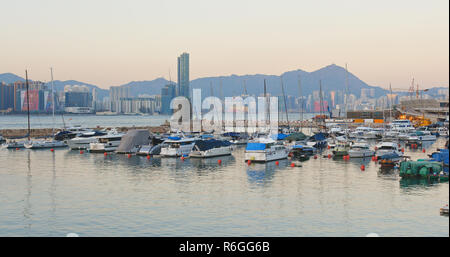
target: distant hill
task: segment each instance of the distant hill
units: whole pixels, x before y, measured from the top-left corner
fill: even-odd
[[[346,86],[346,69],[333,64],[313,72],[308,72],[301,70],[296,70],[283,73],[281,76],[256,74],[258,75],[246,75],[240,76],[234,75],[217,77],[201,78],[191,81],[191,88],[201,88],[203,94],[210,95],[210,84],[211,82],[215,96],[220,96],[220,83],[222,83],[223,96],[230,96],[244,93],[244,80],[246,85],[247,93],[251,95],[259,95],[263,93],[264,87],[264,79],[266,80],[267,92],[273,95],[282,95],[281,82],[280,78],[282,78],[286,95],[299,96],[298,78],[300,74],[302,95],[308,95],[315,91],[319,91],[319,81],[321,80],[323,92],[332,91],[345,90]],[[359,97],[361,93],[362,88],[375,89],[375,96],[378,97],[385,94],[387,91],[379,87],[370,86],[349,72],[349,92]]]
[[[264,80],[266,80],[267,88],[267,92],[272,95],[282,95],[280,78],[282,78],[286,95],[299,96],[298,81],[299,74],[301,81],[302,95],[309,95],[319,90],[319,81],[322,81],[322,91],[327,92],[332,90],[337,91],[344,91],[346,86],[346,78],[347,74],[345,68],[333,64],[312,72],[307,72],[300,69],[286,72],[280,75],[266,75],[262,74],[248,75],[236,75],[200,78],[190,81],[191,88],[201,88],[203,97],[211,95],[211,84],[214,96],[232,96],[239,95],[244,93],[244,80],[248,95],[261,95],[263,91]],[[128,87],[132,96],[136,96],[144,94],[151,95],[160,95],[161,89],[170,82],[164,78],[158,78],[153,80],[139,81],[133,81],[120,86],[123,87]],[[362,88],[370,89],[374,89],[375,97],[379,97],[386,94],[388,91],[380,87],[368,85],[349,71],[348,76],[350,93],[360,97]],[[57,80],[54,83],[57,91],[62,91],[65,85],[87,85],[91,90],[96,87],[99,99],[109,95],[109,90],[99,88],[98,86],[74,80],[61,81]],[[0,74],[0,81],[7,83],[11,83],[19,80],[23,81],[23,78],[11,73]],[[434,95],[438,95],[438,89],[449,89],[440,87],[430,89],[427,94]],[[401,95],[408,93],[401,92]]]

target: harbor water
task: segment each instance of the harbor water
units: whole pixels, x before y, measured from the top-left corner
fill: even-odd
[[[449,236],[449,218],[439,214],[439,208],[449,202],[449,183],[430,183],[426,180],[401,179],[396,171],[381,172],[378,165],[369,159],[333,160],[322,155],[302,163],[303,167],[291,167],[289,159],[265,164],[247,164],[243,158],[243,148],[236,149],[232,156],[208,159],[150,158],[112,154],[108,155],[77,152],[65,148],[54,150],[0,150],[0,236],[65,236],[70,233],[85,236],[365,236],[371,232],[383,236]],[[415,159],[427,157],[420,149],[406,149],[405,154]],[[428,153],[444,145],[445,140],[439,139],[435,143],[426,146]],[[363,172],[360,168],[361,163],[367,166]]]

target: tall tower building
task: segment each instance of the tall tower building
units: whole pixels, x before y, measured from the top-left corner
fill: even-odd
[[[182,53],[178,58],[178,77],[177,92],[177,96],[184,96],[188,98],[189,98],[189,68],[189,54],[187,53]]]

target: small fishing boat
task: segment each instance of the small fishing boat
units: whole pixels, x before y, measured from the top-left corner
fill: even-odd
[[[264,162],[272,161],[276,160],[285,159],[287,158],[289,153],[289,149],[285,146],[275,140],[271,138],[260,138],[252,142],[248,142],[245,151],[245,161]]]
[[[62,141],[50,140],[38,140],[34,141],[30,141],[25,143],[24,146],[25,148],[30,149],[37,149],[56,148],[67,147],[67,144]]]
[[[111,152],[115,151],[120,144],[122,138],[124,134],[116,131],[115,133],[110,133],[104,136],[102,136],[98,137],[98,141],[96,142],[90,143],[89,146],[88,150],[89,152],[98,153]]]
[[[431,134],[431,132],[429,131],[417,131],[413,133],[410,133],[406,140],[409,144],[413,143],[417,143],[425,141],[432,141],[436,140],[436,136]]]
[[[348,156],[349,154],[350,158],[359,158],[370,157],[374,155],[375,153],[375,151],[369,148],[371,147],[366,143],[364,142],[357,142],[352,145],[351,146],[349,151],[348,152]]]
[[[381,156],[390,154],[394,154],[399,157],[403,156],[403,152],[399,149],[398,144],[399,143],[394,142],[384,141],[377,145],[376,146],[376,152],[375,154],[380,157]]]
[[[440,209],[440,214],[443,215],[449,215],[449,208],[448,204],[446,205],[441,208]]]
[[[310,157],[313,153],[313,151],[309,150],[312,148],[308,147],[304,147],[303,145],[294,145],[291,150],[290,155],[292,155],[292,159],[298,160],[301,161],[306,161],[310,159]]]
[[[332,152],[334,156],[344,156],[348,155],[348,151],[350,150],[350,144],[347,142],[338,142]]]
[[[220,156],[231,155],[232,151],[232,145],[229,141],[212,139],[207,139],[209,140],[198,140],[196,141],[192,150],[189,155],[189,157],[196,158],[202,158],[215,157]]]
[[[192,150],[195,143],[198,139],[196,138],[190,138],[184,137],[184,138],[176,136],[174,137],[170,137],[162,143],[164,143],[164,144],[161,148],[160,156],[165,157],[173,157],[188,156]]]

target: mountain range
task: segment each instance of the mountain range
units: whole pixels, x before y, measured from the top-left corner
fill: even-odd
[[[286,72],[280,75],[266,75],[262,74],[248,75],[236,75],[198,78],[190,81],[191,89],[196,88],[201,88],[203,97],[212,95],[222,97],[240,95],[244,93],[244,83],[248,95],[262,95],[264,86],[264,80],[266,80],[267,92],[273,95],[282,95],[281,82],[281,77],[286,95],[299,96],[298,79],[300,76],[302,95],[308,95],[320,89],[319,83],[322,83],[322,91],[327,92],[332,90],[337,91],[344,91],[346,87],[346,79],[347,73],[345,68],[333,64],[312,72],[307,72],[300,69]],[[157,95],[161,93],[161,88],[170,83],[174,83],[163,78],[146,81],[132,81],[119,87],[129,87],[131,96],[146,95]],[[350,72],[348,72],[348,80],[349,92],[360,98],[361,93],[361,89],[374,89],[375,97],[379,97],[389,92],[381,87],[369,85]],[[85,85],[91,89],[95,88],[100,99],[109,95],[109,90],[100,88],[98,86],[74,80],[66,80],[66,81],[54,80],[55,90],[62,91],[65,85]],[[0,81],[7,83],[11,83],[19,80],[23,81],[23,78],[11,73],[0,74]],[[437,94],[437,90],[446,88],[439,87],[430,89],[427,93],[432,95]]]

